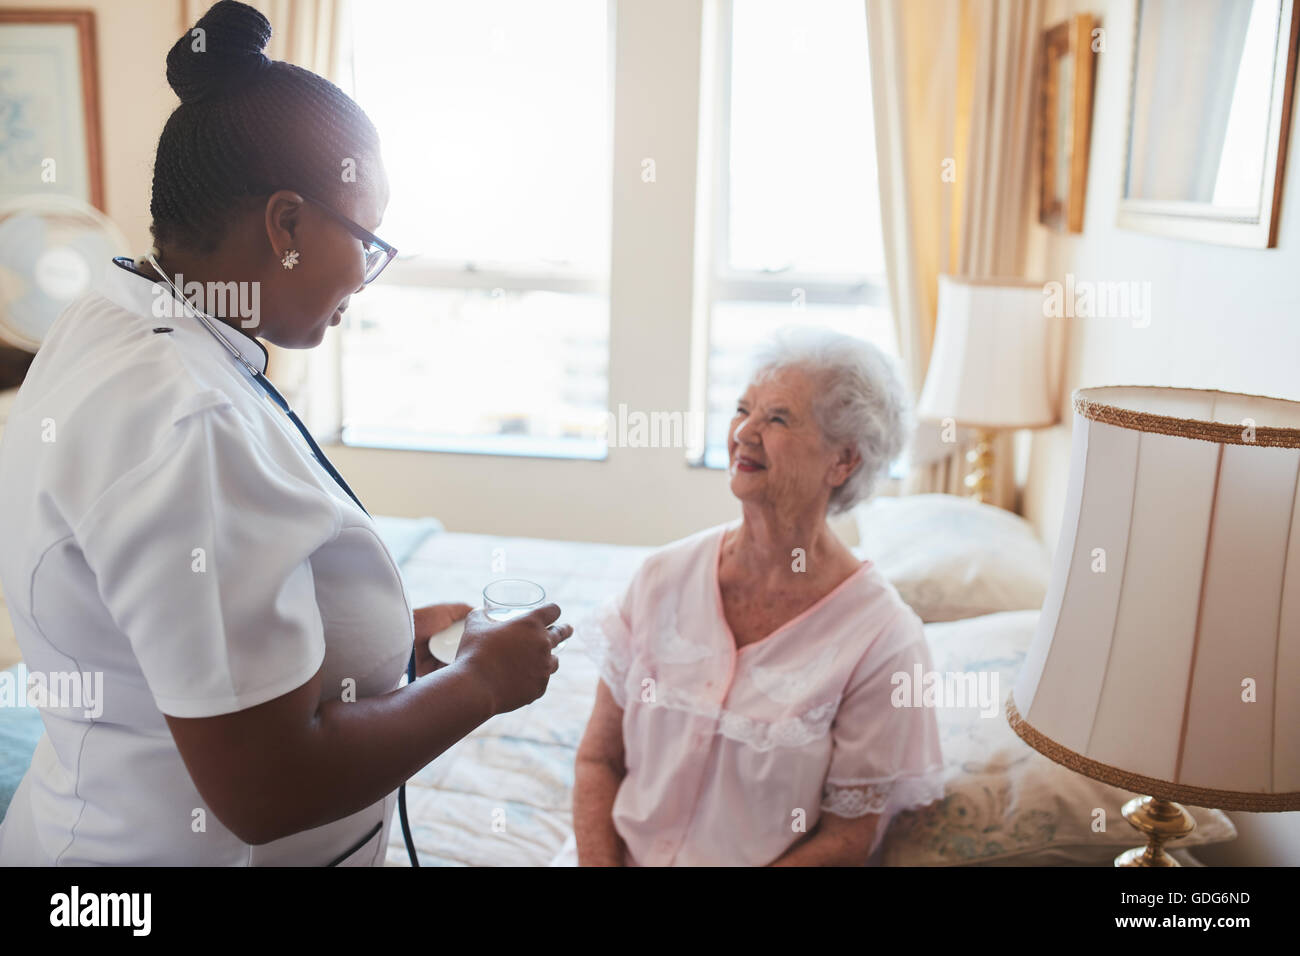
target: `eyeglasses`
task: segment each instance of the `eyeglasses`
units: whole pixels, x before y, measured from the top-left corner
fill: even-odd
[[[363,285],[369,284],[376,278],[396,255],[398,250],[320,200],[299,190],[298,193],[334,218],[365,245],[365,267]]]

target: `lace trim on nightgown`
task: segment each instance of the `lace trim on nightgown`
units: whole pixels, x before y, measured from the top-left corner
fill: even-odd
[[[690,664],[713,657],[717,653],[716,649],[698,641],[693,640],[685,636],[678,626],[676,610],[672,601],[657,601],[657,621],[654,630],[655,659],[664,663],[677,664]]]
[[[616,606],[611,602],[599,609],[582,627],[584,634],[583,650],[596,662],[599,675],[609,688],[612,696],[621,708],[626,706],[625,680],[632,660],[629,651],[630,633],[623,623]],[[616,640],[611,640],[607,635],[616,635]]]
[[[941,800],[945,791],[943,765],[939,764],[923,771],[884,778],[866,779],[829,779],[825,781],[821,809],[846,818],[857,818],[874,813],[890,815]]]
[[[738,713],[722,709],[707,701],[672,687],[658,694],[655,704],[718,721],[717,732],[734,741],[746,744],[755,750],[766,751],[779,747],[802,747],[828,734],[839,705],[839,700],[828,701],[803,713],[772,722],[753,719]]]
[[[816,705],[800,714],[773,721],[759,720],[721,708],[707,698],[672,687],[655,684],[652,705],[666,707],[717,721],[717,733],[762,752],[779,747],[802,747],[828,735],[840,702],[838,698]],[[600,676],[609,687],[613,698],[620,707],[627,707],[627,679],[632,657],[628,649],[631,635],[611,601],[595,613],[585,626],[584,648],[597,663]],[[791,703],[800,698],[833,660],[836,648],[832,646],[803,668],[789,671],[767,668],[750,668],[743,673],[772,698],[784,703]],[[671,620],[663,620],[657,632],[676,636],[659,638],[656,642],[656,656],[661,662],[669,651],[675,663],[689,663],[711,655],[714,651],[682,637]]]
[[[626,680],[632,657],[630,652],[631,634],[622,620],[616,604],[610,601],[596,611],[584,626],[584,647],[597,663],[599,674],[611,688],[612,695],[621,706],[625,706]],[[657,662],[668,664],[691,664],[711,658],[717,653],[715,648],[686,637],[677,626],[676,613],[670,602],[659,602],[658,619],[652,631],[653,657]]]
[[[801,667],[787,669],[752,665],[742,671],[743,675],[771,699],[784,704],[791,704],[807,698],[812,689],[816,687],[836,657],[838,646],[834,644],[829,645],[813,660]]]
[[[709,719],[717,723],[717,732],[734,741],[745,744],[758,751],[767,751],[779,747],[802,747],[828,734],[839,705],[839,700],[828,701],[805,712],[773,722],[757,720],[735,712],[722,709],[704,699],[673,688],[664,689],[656,684],[654,700],[649,705],[664,707]],[[602,663],[600,675],[610,687],[612,696],[621,707],[626,707],[626,687],[627,663],[618,664],[611,660],[609,655]]]

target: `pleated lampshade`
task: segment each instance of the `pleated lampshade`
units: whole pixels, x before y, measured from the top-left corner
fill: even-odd
[[[1084,388],[1074,394],[1072,467],[1054,570],[1033,643],[1005,706],[1009,723],[1028,744],[1070,769],[1130,791],[1203,807],[1255,811],[1300,810],[1300,403],[1217,391],[1144,387]]]

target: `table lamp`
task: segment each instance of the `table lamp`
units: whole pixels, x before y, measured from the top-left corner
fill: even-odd
[[[1142,795],[1124,804],[1123,815],[1148,841],[1116,858],[1115,866],[1177,866],[1162,845],[1192,832],[1194,821],[1177,800],[1208,808],[1274,812],[1300,809],[1300,573],[1300,402],[1213,391],[1150,387],[1106,387],[1077,390],[1073,398],[1072,466],[1054,569],[1033,642],[1005,705],[1009,724],[1030,746],[1073,771]]]
[[[977,444],[967,455],[968,469],[964,481],[969,496],[987,502],[992,488],[994,434],[996,430],[1045,427],[1057,422],[1048,369],[1049,349],[1049,323],[1042,283],[1010,278],[977,278],[940,275],[936,335],[922,394],[917,405],[916,416],[922,421],[976,428]]]

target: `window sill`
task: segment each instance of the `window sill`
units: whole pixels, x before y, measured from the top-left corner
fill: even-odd
[[[567,439],[548,439],[529,436],[441,436],[370,427],[344,427],[337,444],[348,447],[419,452],[465,454],[520,458],[603,461],[608,457],[607,444],[601,440]]]

